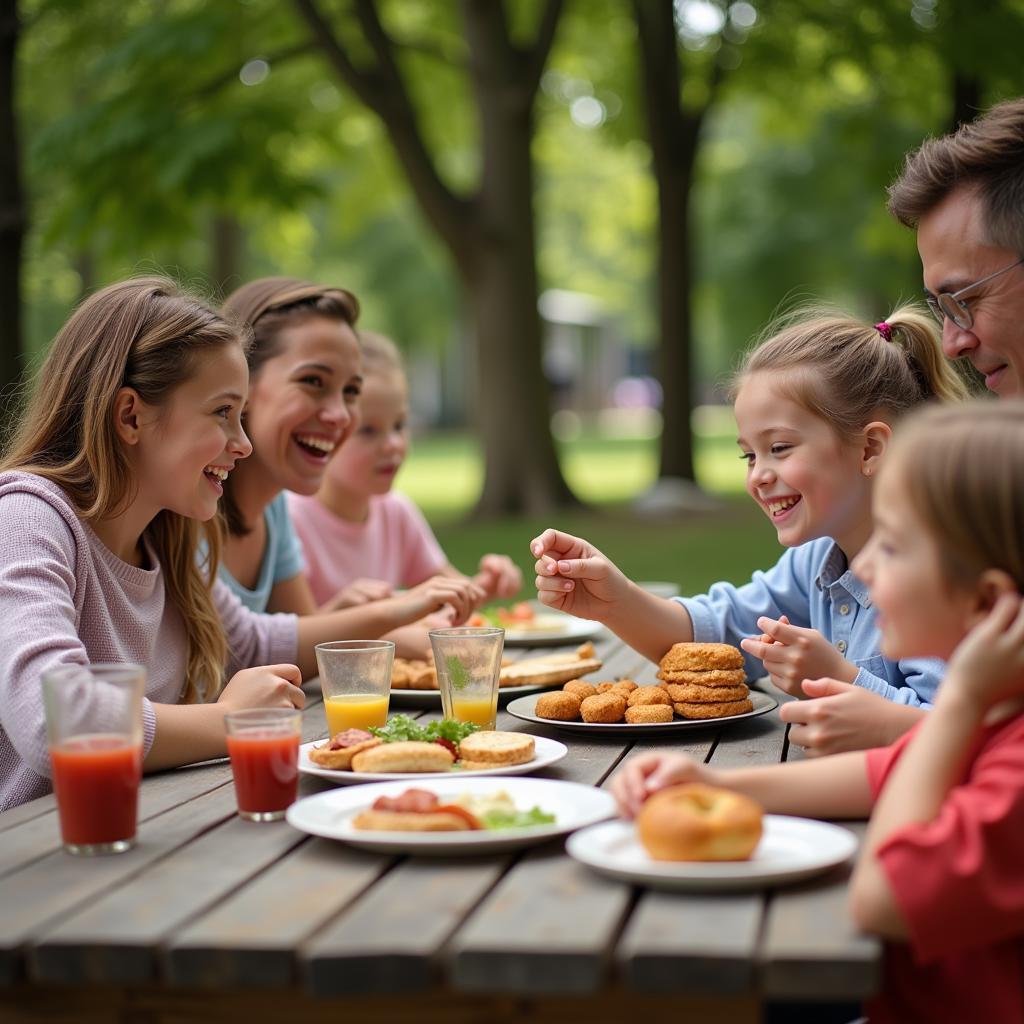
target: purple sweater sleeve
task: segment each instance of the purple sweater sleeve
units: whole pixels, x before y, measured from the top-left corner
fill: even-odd
[[[58,510],[49,503],[29,493],[15,492],[2,496],[2,523],[18,527],[0,530],[0,622],[4,623],[0,648],[0,725],[18,756],[37,775],[49,777],[50,767],[40,680],[45,671],[66,664],[88,664],[89,658],[77,629],[79,580],[86,576],[74,534]]]
[[[297,617],[292,614],[260,614],[250,611],[219,578],[214,584],[213,598],[227,635],[229,658],[225,681],[240,669],[256,666],[295,662],[298,640]]]

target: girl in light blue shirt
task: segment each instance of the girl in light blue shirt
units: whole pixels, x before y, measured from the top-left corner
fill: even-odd
[[[796,696],[821,698],[783,707],[782,717],[805,726],[799,735],[811,753],[827,753],[889,743],[913,725],[930,702],[941,673],[941,662],[889,661],[881,656],[878,624],[864,586],[848,568],[871,534],[871,489],[900,415],[925,401],[963,399],[966,389],[941,355],[936,324],[925,311],[905,306],[875,326],[826,311],[803,311],[787,319],[747,355],[732,384],[741,458],[747,462],[747,491],[772,522],[787,551],[775,566],[740,587],[720,582],[703,596],[665,600],[642,591],[587,541],[550,529],[531,541],[541,602],[604,623],[632,646],[656,662],[676,642],[728,642],[744,648],[748,676],[768,674],[779,687]]]

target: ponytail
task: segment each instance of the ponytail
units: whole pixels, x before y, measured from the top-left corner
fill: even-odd
[[[832,426],[839,436],[852,441],[871,419],[883,418],[892,424],[911,409],[928,401],[953,402],[968,398],[968,389],[953,367],[942,357],[939,327],[923,307],[911,305],[898,308],[886,321],[873,325],[827,308],[799,309],[767,328],[764,339],[748,352],[730,384],[733,397],[747,378],[756,373],[769,372],[781,374],[779,383],[786,395]]]

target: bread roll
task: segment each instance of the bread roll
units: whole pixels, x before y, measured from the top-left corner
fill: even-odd
[[[749,859],[761,839],[763,810],[759,804],[742,794],[697,783],[690,783],[665,789],[652,795],[643,805],[636,821],[639,838],[651,859],[665,861],[733,861]]]

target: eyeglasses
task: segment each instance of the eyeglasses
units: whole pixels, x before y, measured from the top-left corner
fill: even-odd
[[[963,330],[969,330],[973,325],[973,317],[966,300],[960,297],[982,285],[1005,273],[1024,262],[1024,257],[953,293],[944,292],[937,295],[926,295],[926,301],[933,315],[941,326],[945,318],[949,318],[955,325]]]

